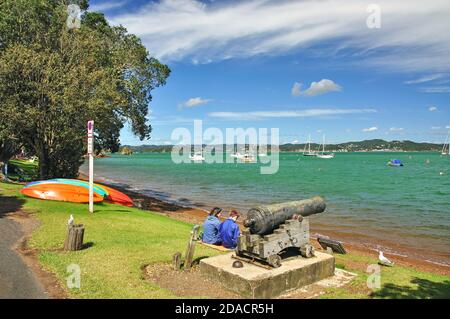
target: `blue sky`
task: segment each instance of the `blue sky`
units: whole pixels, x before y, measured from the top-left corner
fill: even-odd
[[[91,0],[91,10],[102,11],[113,25],[121,24],[141,38],[151,54],[170,66],[172,73],[165,86],[154,91],[150,117],[153,128],[152,140],[139,142],[126,127],[121,133],[121,143],[126,144],[168,144],[173,129],[179,127],[191,128],[193,119],[202,119],[205,127],[249,127],[280,128],[280,143],[304,142],[309,133],[314,141],[320,141],[325,133],[329,143],[377,138],[437,142],[442,143],[450,125],[450,6],[447,0],[415,1],[377,1],[378,7],[370,9],[371,1],[304,1],[201,1],[187,0],[140,1],[123,0],[111,1]],[[369,28],[366,21],[380,10],[380,28]]]

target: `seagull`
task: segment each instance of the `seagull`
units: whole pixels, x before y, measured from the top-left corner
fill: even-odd
[[[73,225],[74,223],[74,219],[72,214],[71,214],[69,219],[68,220],[68,225],[69,227]]]
[[[394,263],[384,256],[382,251],[379,251],[379,263],[382,265],[389,266],[393,266],[394,264]]]

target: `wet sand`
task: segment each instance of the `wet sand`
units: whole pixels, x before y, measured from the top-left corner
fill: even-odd
[[[392,243],[386,242],[381,239],[374,241],[365,241],[352,234],[347,230],[329,224],[319,223],[315,222],[311,222],[311,237],[315,238],[319,235],[328,237],[341,241],[348,252],[356,253],[356,254],[378,258],[378,253],[376,247],[382,246],[388,248],[388,251],[384,251],[386,256],[396,262],[396,264],[434,273],[443,275],[450,276],[450,266],[427,261],[419,257],[415,257],[415,252],[409,251],[396,243]],[[112,185],[101,178],[96,178],[96,183],[108,185],[123,192],[132,198],[136,207],[145,210],[155,211],[175,219],[191,223],[202,224],[208,213],[205,209],[186,207],[171,203],[131,190],[127,185]],[[81,172],[78,179],[86,180],[89,178]],[[320,247],[314,239],[313,241],[318,249]]]

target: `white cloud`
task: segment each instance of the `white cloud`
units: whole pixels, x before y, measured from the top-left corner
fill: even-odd
[[[391,132],[401,132],[405,130],[402,128],[392,127],[388,130]]]
[[[179,124],[188,123],[192,123],[196,119],[192,118],[188,118],[176,116],[167,116],[169,117],[159,118],[155,118],[149,123],[153,126],[162,126]]]
[[[373,132],[378,130],[378,127],[374,126],[375,127],[365,128],[361,131],[366,132]]]
[[[306,110],[292,111],[264,111],[242,112],[212,112],[208,114],[211,117],[226,119],[237,120],[255,120],[267,118],[293,118],[316,117],[320,117],[334,115],[355,114],[370,113],[374,113],[378,112],[374,109],[304,109]]]
[[[422,1],[418,0],[377,0],[382,16],[382,29],[369,29],[366,24],[369,14],[366,10],[372,0],[354,0],[338,1],[334,0],[274,1],[261,0],[214,2],[204,3],[193,0],[163,0],[156,2],[151,2],[132,12],[109,17],[114,25],[122,24],[132,33],[139,36],[152,54],[166,62],[170,61],[189,60],[204,63],[231,58],[281,54],[301,49],[305,51],[326,43],[320,50],[327,56],[348,54],[352,56],[352,60],[361,59],[371,64],[397,70],[441,73],[450,70],[450,7],[447,0]]]
[[[180,105],[183,107],[188,107],[188,108],[197,106],[206,104],[211,101],[213,100],[209,99],[206,99],[199,97],[194,97],[196,98],[191,98],[186,101]]]
[[[438,130],[442,128],[439,126],[433,126],[432,125],[431,130]]]
[[[448,125],[447,124],[446,129],[450,129],[450,125]]]
[[[299,141],[297,140],[295,140],[290,143],[292,144],[299,144]]]
[[[331,80],[327,79],[323,79],[318,82],[312,82],[310,86],[303,94],[308,96],[312,96],[319,95],[334,91],[341,91],[341,87],[337,84]]]
[[[431,81],[442,78],[445,75],[441,74],[434,74],[430,75],[424,76],[414,80],[405,81],[404,83],[409,84],[416,84],[423,83]]]
[[[426,93],[450,93],[450,86],[437,86],[435,87],[428,87],[420,88],[420,91]]]
[[[122,7],[126,4],[127,4],[128,1],[110,1],[106,2],[95,4],[89,6],[89,11],[93,12],[94,11],[105,11]]]
[[[297,82],[296,81],[293,85],[292,89],[291,90],[291,94],[294,96],[300,96],[301,94],[301,84]]]
[[[437,107],[433,106],[431,106],[427,109],[431,112],[437,111]]]

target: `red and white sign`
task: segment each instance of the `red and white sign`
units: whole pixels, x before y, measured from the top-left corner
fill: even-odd
[[[93,154],[93,137],[94,125],[94,121],[92,120],[90,121],[88,121],[87,128],[88,141],[87,146],[87,153],[90,154],[88,155]]]

